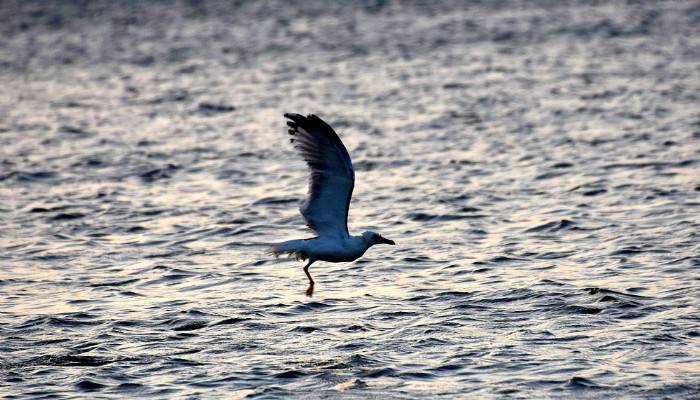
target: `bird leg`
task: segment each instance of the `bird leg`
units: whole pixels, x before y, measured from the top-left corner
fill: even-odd
[[[304,267],[304,271],[307,276],[309,280],[309,285],[306,291],[306,296],[308,297],[312,297],[314,289],[314,285],[315,283],[310,274],[308,270],[313,261],[310,260],[306,266]]]

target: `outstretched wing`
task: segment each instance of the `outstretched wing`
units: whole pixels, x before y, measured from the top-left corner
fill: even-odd
[[[339,137],[329,125],[315,115],[311,114],[305,117],[298,114],[288,113],[283,115],[290,120],[286,122],[290,129],[291,141],[308,165],[311,173],[308,195],[300,210],[308,226],[320,236],[327,236],[348,235],[347,220],[349,205],[354,185],[354,171],[350,157],[345,147]]]

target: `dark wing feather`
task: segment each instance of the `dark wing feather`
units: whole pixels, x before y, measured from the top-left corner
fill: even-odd
[[[354,171],[350,157],[344,145],[338,136],[330,126],[318,117],[312,114],[305,117],[298,114],[287,113],[283,115],[289,119],[287,123],[290,128],[291,141],[309,166],[311,172],[308,196],[300,210],[308,226],[320,235],[348,235],[347,220],[349,205],[354,185]]]

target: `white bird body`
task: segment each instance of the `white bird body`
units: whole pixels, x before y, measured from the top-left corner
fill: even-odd
[[[309,266],[316,261],[341,262],[353,261],[362,256],[372,245],[384,243],[394,245],[394,242],[370,231],[366,231],[360,236],[349,235],[347,224],[349,205],[354,185],[354,169],[349,155],[341,140],[331,127],[318,117],[312,114],[305,117],[298,114],[284,114],[290,121],[286,122],[290,128],[291,141],[307,163],[311,172],[308,198],[299,209],[309,227],[319,235],[313,238],[292,240],[273,245],[271,251],[274,255],[293,254],[299,260],[309,260],[304,269],[310,283],[307,293],[309,297],[313,292],[314,281],[308,271]]]
[[[346,262],[353,261],[361,257],[370,246],[361,236],[350,236],[343,238],[332,238],[320,236],[314,238],[288,241],[275,246],[282,253],[287,252],[296,254],[298,259],[308,259],[310,263],[318,260],[332,262]]]
[[[320,260],[332,262],[348,262],[353,261],[361,257],[367,250],[371,246],[360,236],[349,236],[340,240],[328,240],[327,238],[321,237],[309,240],[311,250],[308,254],[310,259],[313,258]]]

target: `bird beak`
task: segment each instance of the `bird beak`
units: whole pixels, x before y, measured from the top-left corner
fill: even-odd
[[[387,239],[383,237],[380,237],[380,239],[379,243],[384,244],[395,245],[395,242],[393,240]]]

